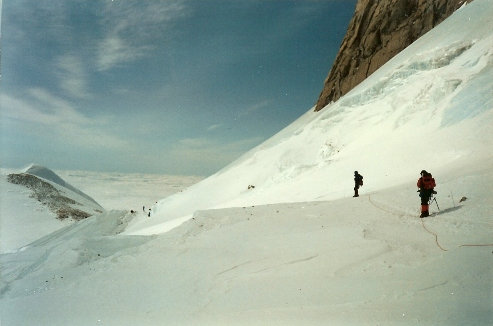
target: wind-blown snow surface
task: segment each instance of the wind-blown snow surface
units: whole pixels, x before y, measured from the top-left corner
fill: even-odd
[[[153,216],[147,219],[142,212],[132,220],[130,215],[115,211],[82,221],[43,238],[18,252],[0,256],[2,275],[0,295],[2,325],[227,325],[232,324],[409,325],[493,325],[493,199],[493,156],[491,152],[493,120],[493,1],[475,0],[408,48],[348,95],[319,113],[308,112],[291,126],[218,173],[183,192],[164,199],[152,208]],[[431,206],[432,218],[418,219],[419,199],[416,193],[416,178],[423,167],[433,173],[437,181],[439,212],[436,203]],[[352,173],[357,169],[365,176],[360,198],[352,198]]]

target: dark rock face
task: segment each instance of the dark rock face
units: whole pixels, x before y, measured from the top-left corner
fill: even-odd
[[[73,205],[81,205],[72,199],[65,196],[62,193],[49,183],[33,175],[25,173],[19,174],[9,174],[7,179],[10,183],[22,185],[26,187],[32,191],[31,196],[47,207],[56,214],[59,219],[71,218],[75,220],[79,220],[84,219],[96,213],[101,213],[103,210],[96,210],[93,212],[88,212],[72,207]]]
[[[354,14],[335,60],[316,105],[315,111],[319,111],[329,103],[335,101],[348,92],[398,53],[453,13],[457,9],[465,3],[473,0],[388,0],[384,1],[358,0]]]

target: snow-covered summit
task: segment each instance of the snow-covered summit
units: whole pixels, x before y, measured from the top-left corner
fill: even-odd
[[[65,181],[54,172],[51,170],[43,166],[32,163],[26,167],[22,169],[22,173],[32,174],[44,179],[49,180],[62,186],[66,185],[65,184]]]
[[[100,205],[92,198],[80,190],[67,183],[63,179],[50,169],[46,167],[32,163],[22,170],[22,173],[30,174],[54,183],[62,187],[66,188],[75,193],[83,197],[87,200],[100,207]]]

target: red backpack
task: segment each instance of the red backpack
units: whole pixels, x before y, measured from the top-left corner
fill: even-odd
[[[418,187],[424,189],[430,190],[434,188],[436,185],[435,181],[431,174],[428,173],[419,179],[418,183]]]

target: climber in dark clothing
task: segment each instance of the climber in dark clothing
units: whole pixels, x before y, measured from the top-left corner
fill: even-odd
[[[354,179],[355,183],[354,190],[355,193],[353,197],[359,197],[358,190],[363,184],[363,176],[358,173],[358,171],[355,171],[354,174]]]

